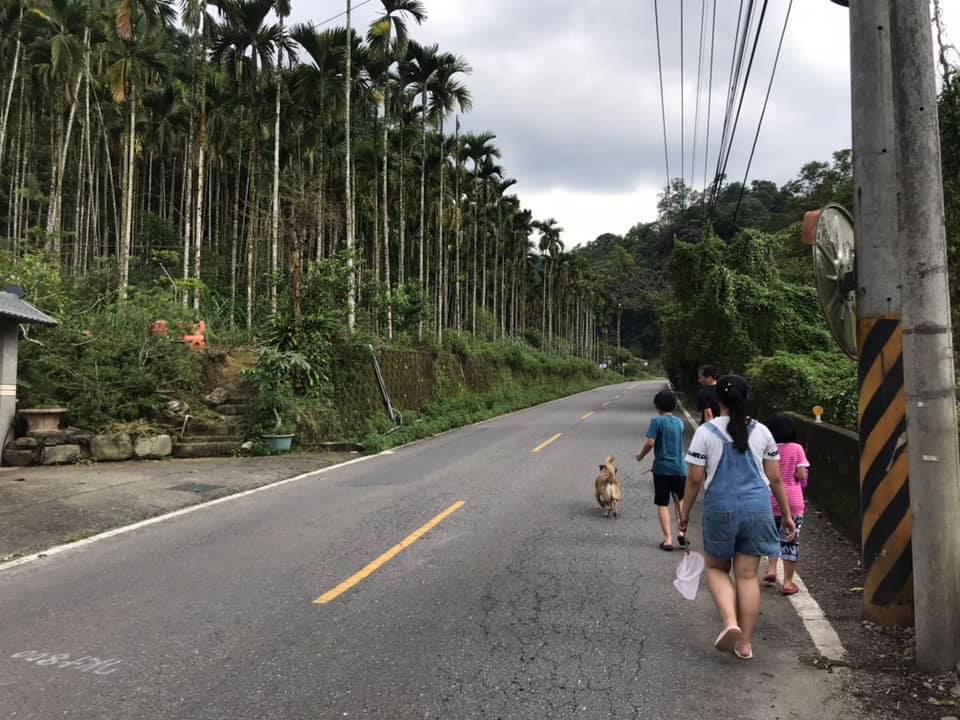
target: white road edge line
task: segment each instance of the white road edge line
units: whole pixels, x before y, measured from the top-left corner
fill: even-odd
[[[239,499],[295,482],[324,474],[335,470],[383,456],[395,454],[393,450],[386,450],[377,454],[358,457],[347,461],[297,475],[216,499],[189,506],[131,524],[108,530],[78,541],[66,543],[0,564],[0,572],[18,567],[68,551],[76,549],[113,537],[129,533],[136,530]]]
[[[691,429],[695,431],[698,426],[696,422],[683,404],[678,395],[677,398],[677,402],[687,420],[691,427]],[[673,390],[672,383],[668,383],[671,390]]]
[[[799,588],[801,592],[787,597],[799,616],[804,627],[810,636],[819,653],[827,660],[833,662],[844,662],[847,654],[840,638],[817,602],[809,592],[807,587],[799,575],[794,573],[794,581]],[[778,580],[782,585],[783,575],[783,564],[778,562]]]
[[[803,625],[818,651],[826,660],[833,662],[844,662],[847,656],[846,651],[839,636],[827,618],[822,609],[810,593],[799,575],[795,573],[794,580],[801,592],[787,597],[800,618]],[[678,404],[692,428],[696,430],[697,424],[678,397]],[[778,562],[778,578],[782,585],[783,575],[783,564]]]
[[[458,427],[375,454],[361,457],[285,479],[213,500],[196,504],[128,525],[108,530],[78,541],[59,545],[16,559],[0,563],[0,573],[42,559],[103,540],[198,511],[264,491],[378,457],[392,455],[398,451],[457,431],[479,426],[593,392],[602,390],[611,386],[605,385],[535,405],[464,426]]]

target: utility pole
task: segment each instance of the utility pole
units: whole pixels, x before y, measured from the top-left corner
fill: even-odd
[[[946,245],[939,124],[929,0],[897,0],[890,5],[890,30],[900,194],[898,231],[899,261],[903,285],[903,326],[911,507],[915,517],[913,547],[917,659],[920,671],[951,670],[960,659],[960,456],[958,452],[958,427]]]
[[[901,285],[897,260],[897,164],[889,24],[889,0],[849,0],[850,17],[854,211],[856,254],[859,389],[860,478],[862,523],[861,542],[865,575],[863,598],[864,613],[867,619],[882,625],[907,625],[913,622],[911,523],[904,389]]]

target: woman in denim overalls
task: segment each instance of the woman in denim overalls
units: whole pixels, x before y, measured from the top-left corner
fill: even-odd
[[[747,384],[741,377],[730,375],[719,379],[716,389],[722,416],[704,424],[696,431],[687,456],[688,476],[685,496],[680,509],[680,529],[686,531],[691,509],[705,483],[703,536],[707,581],[725,627],[715,641],[717,650],[734,653],[743,660],[752,659],[752,636],[760,605],[758,570],[761,556],[779,556],[780,538],[775,525],[770,502],[771,490],[782,507],[787,506],[784,487],[780,477],[777,445],[768,428],[746,416]],[[792,537],[795,531],[792,519],[784,517],[785,537]],[[737,582],[730,579],[731,566]]]

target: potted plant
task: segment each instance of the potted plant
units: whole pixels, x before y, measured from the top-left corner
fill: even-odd
[[[244,377],[253,389],[252,417],[254,430],[272,452],[289,452],[297,425],[295,419],[297,401],[294,385],[298,376],[311,374],[312,366],[304,355],[298,352],[267,346],[258,351],[259,360],[257,365],[244,371]]]

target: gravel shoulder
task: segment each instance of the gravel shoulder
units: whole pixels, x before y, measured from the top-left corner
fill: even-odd
[[[882,628],[864,620],[862,610],[862,568],[859,548],[831,524],[825,513],[809,501],[798,570],[812,594],[839,635],[848,653],[849,668],[833,670],[847,674],[847,690],[850,696],[860,702],[872,720],[935,720],[960,716],[960,686],[956,672],[933,676],[920,675],[915,668],[915,648],[912,628]]]

